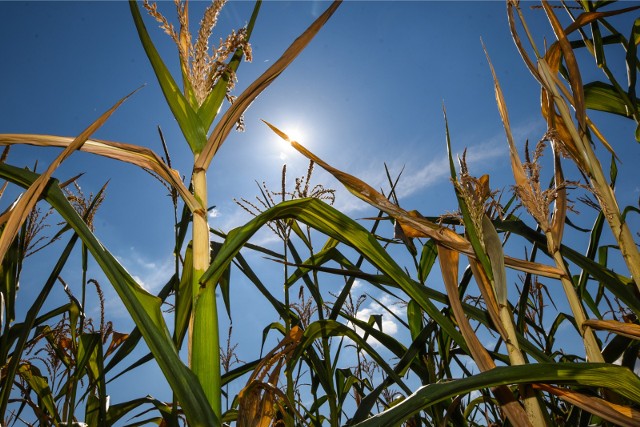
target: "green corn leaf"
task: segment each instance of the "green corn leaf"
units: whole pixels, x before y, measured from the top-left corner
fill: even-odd
[[[8,249],[7,252],[0,265],[0,276],[2,280],[0,282],[0,292],[3,298],[4,304],[2,308],[5,312],[0,313],[0,317],[6,315],[0,322],[0,327],[4,328],[12,323],[15,319],[15,302],[20,270],[22,262],[22,258],[20,248],[20,241],[24,233],[22,232],[19,237],[13,240]]]
[[[223,374],[221,380],[221,385],[223,386],[253,371],[263,359],[257,359],[253,361],[245,363]]]
[[[628,96],[636,109],[639,108],[636,96],[637,70],[639,63],[637,54],[638,44],[640,44],[640,17],[634,21],[634,22],[626,49],[626,59],[628,78],[629,85]],[[640,139],[636,136],[636,140],[640,141]]]
[[[60,418],[47,379],[43,377],[39,369],[29,363],[23,363],[20,367],[18,371],[19,374],[23,379],[33,390],[37,395],[39,400],[49,416],[58,423],[60,422]],[[47,420],[41,420],[42,424],[40,425],[47,425]]]
[[[87,391],[88,395],[85,413],[85,422],[89,425],[104,425],[106,418],[106,386],[104,376],[102,337],[100,332],[83,334],[80,339],[80,344],[78,347],[78,358],[79,362],[76,369],[81,372],[81,366],[86,365],[86,369],[91,382]],[[92,391],[97,389],[97,395]]]
[[[229,319],[231,320],[230,290],[230,276],[231,270],[227,269],[220,279],[218,284]],[[215,253],[220,249],[221,244],[217,242],[211,242],[212,252],[212,257],[215,257]]]
[[[486,252],[489,258],[492,268],[494,280],[493,283],[497,301],[499,305],[505,306],[508,304],[507,297],[507,288],[506,271],[504,261],[504,254],[501,241],[497,232],[487,215],[483,215],[483,238],[485,245]]]
[[[154,357],[180,402],[190,424],[194,426],[213,426],[217,424],[215,417],[197,378],[181,361],[162,316],[160,299],[146,292],[129,274],[98,240],[70,204],[54,179],[43,194],[45,198],[80,237],[115,289],[141,333]],[[30,186],[37,178],[37,174],[5,164],[0,164],[0,177],[26,188]]]
[[[86,333],[81,335],[78,347],[77,363],[76,368],[79,372],[83,371],[86,365],[88,375],[94,383],[100,376],[99,367],[97,363],[97,348],[101,343],[101,334],[97,332],[95,333]]]
[[[590,232],[589,244],[585,256],[590,259],[594,261],[596,255],[602,233],[605,220],[603,212],[599,212],[598,215]],[[587,271],[583,269],[581,272],[577,286],[578,290],[582,293],[586,289],[587,281],[589,275]]]
[[[181,278],[179,283],[176,297],[175,328],[174,333],[176,342],[180,347],[185,337],[188,327],[191,311],[193,299],[192,294],[193,255],[192,244],[190,241],[185,252]]]
[[[412,369],[419,377],[424,378],[428,375],[423,364],[415,359],[417,352],[415,346],[412,345],[412,348],[408,349],[396,339],[380,330],[380,328],[355,317],[344,314],[342,316],[351,323],[365,332],[365,336],[369,335],[376,340],[387,349],[392,352],[394,356],[398,361],[394,370],[398,374],[404,376],[408,369]],[[424,335],[420,334],[418,336],[424,337]]]
[[[274,308],[281,318],[285,318],[291,315],[287,310],[283,303],[273,296],[244,258],[239,252],[235,259],[235,264],[240,270],[254,285]]]
[[[316,281],[312,279],[308,273],[309,269],[302,268],[297,270],[286,280],[285,287],[290,288],[293,284],[293,283],[299,279],[303,281],[310,293],[315,303],[319,308],[325,305],[323,298],[318,285]],[[297,249],[293,243],[289,239],[287,246],[290,256],[293,260],[293,262],[299,265],[303,263],[301,256],[299,254]],[[316,260],[311,260],[314,265]],[[302,272],[299,276],[298,274]]]
[[[442,314],[424,293],[423,286],[411,280],[402,269],[380,245],[373,235],[355,221],[320,200],[311,198],[288,201],[281,203],[257,216],[246,224],[233,230],[228,234],[227,239],[209,268],[202,277],[202,281],[217,281],[234,257],[253,234],[270,221],[292,217],[333,238],[356,249],[373,265],[395,282],[399,287],[419,304],[421,308],[449,334],[460,347],[467,350],[466,343],[452,322]]]
[[[19,332],[12,356],[8,364],[4,373],[6,378],[15,378],[19,368],[20,361],[31,331],[35,324],[37,316],[40,310],[45,303],[57,279],[68,259],[79,237],[75,233],[67,244],[47,280],[42,287],[36,299],[28,311],[24,322],[20,325]],[[0,414],[4,414],[6,410],[12,387],[3,387],[0,391]],[[3,355],[10,350],[8,347],[2,349]],[[6,167],[6,164],[0,164],[0,168]],[[2,360],[7,360],[5,356]]]
[[[154,71],[166,100],[181,130],[193,153],[197,154],[201,152],[206,142],[206,130],[201,121],[198,115],[181,92],[179,87],[174,80],[155,47],[148,33],[137,4],[136,0],[130,0],[129,4],[139,37]]]
[[[606,67],[606,58],[604,52],[604,46],[601,33],[600,28],[597,21],[593,21],[590,25],[592,32],[592,39],[594,50],[594,55],[599,68]]]
[[[573,384],[583,386],[608,388],[637,403],[640,402],[640,379],[628,369],[623,367],[605,364],[579,363],[540,364],[500,367],[469,377],[442,383],[431,384],[420,388],[402,402],[392,408],[356,425],[358,427],[384,427],[397,424],[407,419],[417,412],[448,398],[482,389],[505,385],[534,383]]]
[[[138,367],[143,365],[148,362],[154,359],[153,354],[149,353],[140,358],[117,374],[111,377],[106,383],[109,383],[115,380]],[[139,329],[137,329],[133,332],[138,332],[139,335]],[[104,371],[107,372],[107,370]],[[139,337],[138,340],[139,342]],[[115,366],[117,365],[112,365]]]
[[[410,389],[405,384],[401,377],[390,367],[385,359],[367,343],[365,339],[359,335],[351,328],[341,323],[331,320],[326,319],[313,322],[305,329],[301,343],[296,348],[292,357],[295,360],[299,359],[305,351],[312,347],[314,342],[321,337],[342,336],[350,338],[352,340],[370,356],[391,379],[406,392],[410,393]]]
[[[338,402],[339,407],[343,407],[342,406],[346,397],[349,396],[349,392],[355,383],[360,382],[360,379],[352,373],[351,369],[347,368],[337,368],[334,375],[335,379]]]
[[[613,85],[598,81],[585,84],[584,89],[586,108],[615,114],[630,118],[640,113],[637,108],[635,112],[629,106]],[[637,107],[639,101],[635,97],[634,101]]]
[[[100,402],[98,396],[90,392],[86,400],[85,415],[84,421],[87,425],[94,426],[105,425],[104,420],[100,421],[99,417],[100,411]]]
[[[437,252],[435,240],[431,239],[422,247],[421,256],[419,264],[418,275],[418,280],[424,283],[429,275],[437,257]]]
[[[111,426],[128,414],[141,406],[147,404],[151,404],[157,408],[163,415],[169,415],[171,412],[171,408],[164,403],[154,398],[147,396],[148,397],[139,398],[116,404],[110,405],[107,415],[107,425]]]
[[[134,350],[142,337],[140,331],[136,326],[129,334],[127,338],[123,344],[119,346],[117,351],[110,357],[110,361],[105,368],[105,372],[108,372],[115,367]],[[163,302],[177,286],[177,276],[174,274],[164,286],[158,294],[159,297]],[[121,372],[108,381],[112,381],[125,372]]]
[[[419,335],[423,328],[423,313],[418,304],[414,300],[410,300],[407,306],[407,315],[409,328],[413,341]]]

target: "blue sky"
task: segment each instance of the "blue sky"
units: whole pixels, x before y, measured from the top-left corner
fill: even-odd
[[[546,130],[539,112],[539,90],[516,51],[509,32],[504,2],[396,2],[346,1],[297,60],[258,98],[245,115],[247,131],[230,135],[209,170],[209,202],[217,209],[209,224],[226,231],[251,219],[232,200],[259,195],[255,180],[277,190],[282,164],[286,162],[291,182],[306,171],[307,161],[281,144],[260,119],[264,119],[287,131],[298,130],[301,143],[332,164],[378,187],[385,185],[384,162],[395,175],[405,168],[398,190],[402,206],[432,216],[456,209],[453,191],[448,179],[442,103],[446,105],[454,149],[459,154],[467,146],[472,175],[490,174],[493,189],[508,189],[512,182],[504,134],[494,99],[492,80],[479,39],[484,39],[504,91],[516,138],[522,148],[526,139],[536,142]],[[4,59],[0,72],[0,133],[37,133],[74,136],[123,96],[144,84],[94,136],[98,138],[142,145],[162,152],[156,128],[160,124],[169,146],[174,168],[188,176],[192,157],[163,98],[137,36],[126,2],[0,2],[0,56]],[[96,219],[96,235],[149,290],[158,290],[172,273],[172,210],[165,188],[150,176],[128,165],[78,152],[55,175],[63,180],[84,171],[80,184],[86,193],[95,192],[109,179],[106,200]],[[254,62],[241,64],[236,95],[268,67],[329,3],[313,1],[295,2],[265,1],[252,36]],[[638,203],[638,172],[629,166],[640,160],[629,121],[615,117],[606,119],[605,131],[623,161],[618,191],[625,204]],[[245,24],[254,6],[251,2],[231,1],[223,10],[214,40]],[[335,206],[356,218],[371,216],[376,212],[356,200],[318,169],[314,181],[339,191]],[[42,170],[58,151],[20,148],[13,150],[8,161],[17,165],[33,165],[37,158]],[[175,46],[150,18],[146,24],[167,65],[175,72],[178,64]],[[523,2],[529,25],[539,34],[538,43],[551,34],[542,10],[529,10]],[[112,291],[107,291],[113,321],[125,331],[129,324]],[[194,2],[190,4],[192,25],[196,25],[207,2]],[[238,341],[247,341],[244,360],[250,360],[253,337],[236,328]],[[266,325],[264,318],[243,312],[249,329]],[[25,271],[22,285],[27,299],[31,282],[37,283],[37,276]],[[258,243],[276,244],[268,230],[255,237]],[[281,267],[265,264],[265,277],[277,277]],[[161,2],[159,8],[169,17],[173,17],[173,2]],[[581,226],[590,227],[591,212],[578,219]],[[250,306],[260,306],[260,295],[246,297]],[[386,225],[379,233],[391,238],[393,229]],[[585,79],[601,78],[594,66]],[[46,256],[33,261],[48,269]],[[249,289],[237,274],[240,289]],[[232,302],[239,313],[242,309],[237,300]]]

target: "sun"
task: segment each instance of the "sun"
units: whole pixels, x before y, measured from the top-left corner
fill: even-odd
[[[303,145],[307,145],[309,136],[302,125],[298,123],[286,123],[281,127],[278,128],[287,135],[291,141],[296,141]],[[275,136],[278,146],[279,154],[279,158],[283,161],[287,160],[295,151],[291,146],[289,142],[277,136]]]
[[[290,140],[298,142],[302,144],[304,144],[304,143],[306,139],[306,134],[304,130],[301,126],[298,125],[285,128],[282,130],[289,136]]]

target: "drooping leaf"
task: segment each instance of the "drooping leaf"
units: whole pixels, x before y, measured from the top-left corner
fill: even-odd
[[[423,386],[402,402],[392,408],[356,425],[358,427],[379,427],[393,425],[407,419],[417,412],[446,398],[500,385],[535,383],[572,384],[593,387],[601,387],[608,388],[628,398],[634,402],[640,402],[640,380],[629,369],[618,366],[605,364],[577,363],[555,363],[553,364],[537,364],[517,366],[500,367],[469,377],[444,383],[434,384]]]
[[[54,180],[47,186],[42,194],[70,226],[76,231],[111,283],[133,319],[173,390],[180,401],[189,422],[199,426],[216,425],[216,420],[198,380],[180,359],[163,318],[160,306],[160,299],[150,294],[142,288],[96,238],[82,219],[73,208]],[[39,178],[37,174],[4,164],[0,164],[0,176],[23,187],[28,187]]]
[[[214,156],[245,111],[263,90],[267,88],[288,66],[310,42],[335,11],[342,1],[338,0],[333,2],[292,44],[274,64],[270,67],[257,79],[242,92],[221,118],[211,134],[201,154],[194,165],[194,169],[207,169]]]
[[[176,189],[190,210],[192,211],[203,208],[183,183],[178,171],[170,168],[155,152],[148,148],[131,144],[92,139],[88,139],[78,150],[132,164],[153,172],[163,179],[171,186]],[[20,144],[49,147],[69,147],[75,138],[49,135],[23,134],[0,134],[0,145],[10,146]]]
[[[9,247],[19,230],[46,188],[53,173],[58,167],[63,162],[75,151],[79,149],[92,134],[104,124],[107,120],[120,105],[134,93],[132,93],[121,99],[92,123],[82,132],[56,157],[43,174],[39,175],[37,179],[30,186],[13,208],[12,213],[4,227],[0,236],[0,259],[3,259]]]
[[[246,241],[259,229],[269,221],[293,217],[319,231],[357,249],[373,265],[389,276],[406,293],[412,298],[437,322],[447,331],[461,347],[466,348],[464,341],[455,327],[435,306],[406,274],[368,231],[354,221],[330,206],[317,199],[309,198],[288,201],[281,203],[257,216],[245,225],[232,230],[228,235],[227,239],[209,268],[202,277],[202,282],[219,280],[225,269]]]
[[[577,406],[597,416],[613,423],[618,426],[631,427],[636,427],[640,418],[640,412],[632,407],[629,407],[610,402],[601,398],[574,391],[568,388],[555,387],[547,384],[535,384],[534,387],[554,395],[566,402]]]
[[[469,241],[459,235],[450,229],[436,224],[428,219],[412,215],[390,202],[387,198],[372,187],[359,179],[335,168],[326,163],[297,142],[292,140],[283,132],[274,126],[265,122],[276,134],[290,143],[295,149],[330,173],[344,185],[352,194],[392,216],[402,224],[403,228],[412,227],[417,236],[433,238],[437,243],[474,257],[474,252]],[[505,257],[505,264],[513,268],[547,277],[559,278],[564,274],[556,268],[509,257]]]
[[[606,112],[633,119],[634,112],[630,111],[628,106],[625,101],[620,95],[613,85],[599,81],[595,81],[585,85],[584,88],[586,108]],[[635,99],[636,109],[638,104],[638,99]],[[640,110],[636,110],[635,115],[640,114]]]

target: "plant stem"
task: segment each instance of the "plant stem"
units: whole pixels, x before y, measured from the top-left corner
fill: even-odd
[[[284,319],[286,336],[289,336],[291,329],[291,314],[290,291],[288,284],[288,235],[285,230],[283,245],[284,255],[284,289],[285,307],[287,311],[287,315]],[[289,416],[285,415],[285,423],[286,427],[293,427],[294,423],[295,411],[293,406],[295,405],[294,384],[293,374],[294,364],[290,363],[285,364],[286,388],[286,394],[289,406],[291,404]],[[283,199],[284,197],[284,190],[283,192]]]
[[[507,349],[511,365],[524,365],[528,363],[525,359],[519,346],[513,320],[513,314],[507,305],[500,305],[499,312],[500,318],[502,325],[506,331],[508,339],[505,340],[505,345]],[[524,406],[530,422],[535,426],[545,426],[546,415],[542,409],[533,390],[530,386],[521,386],[520,389],[522,396]]]
[[[559,250],[554,248],[559,247],[553,242],[553,238],[551,232],[547,231],[548,248],[552,255],[557,267],[566,273],[561,279],[564,291],[566,295],[580,334],[583,340],[587,356],[588,362],[604,362],[600,349],[592,329],[583,325],[586,319],[586,315],[573,284],[569,278],[570,274],[567,270],[564,260]]]
[[[640,290],[640,254],[628,226],[621,216],[619,206],[613,190],[609,185],[606,179],[599,160],[594,153],[587,135],[582,131],[576,129],[567,104],[560,94],[552,76],[548,65],[544,59],[539,59],[538,68],[544,84],[552,96],[559,113],[576,146],[580,159],[576,159],[579,167],[588,175],[593,190],[614,237],[618,243],[623,257],[638,290]]]
[[[193,250],[193,276],[192,280],[193,302],[189,336],[189,355],[190,367],[199,380],[206,396],[215,414],[219,420],[221,416],[221,383],[218,322],[215,291],[216,283],[200,283],[200,279],[209,266],[210,262],[210,251],[209,228],[207,220],[207,192],[206,171],[202,169],[194,169],[192,177],[193,193],[202,208],[193,212],[192,228]]]

